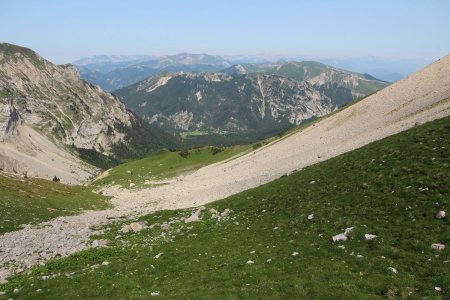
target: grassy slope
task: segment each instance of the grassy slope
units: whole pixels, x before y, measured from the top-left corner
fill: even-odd
[[[11,175],[4,174],[0,174],[0,209],[1,213],[0,224],[0,234],[21,228],[21,224],[34,224],[49,220],[58,216],[71,215],[76,214],[85,209],[103,209],[109,206],[109,198],[92,193],[88,188],[80,186],[70,186],[41,179],[31,178],[26,179]]]
[[[172,177],[188,172],[193,171],[203,166],[225,160],[236,155],[242,154],[252,148],[249,144],[245,146],[235,146],[226,148],[221,152],[214,155],[211,152],[212,147],[207,147],[190,150],[190,154],[188,158],[181,157],[178,152],[172,152],[165,150],[160,151],[143,159],[128,162],[118,166],[109,171],[109,175],[94,182],[94,186],[102,186],[112,184],[118,184],[124,187],[129,187],[130,183],[134,183],[138,187],[144,187],[146,180],[155,181],[166,179]]]
[[[187,210],[163,211],[140,218],[155,226],[136,234],[120,234],[121,224],[112,225],[105,237],[111,241],[110,247],[86,251],[67,258],[50,262],[47,266],[35,268],[32,275],[16,277],[0,289],[8,292],[5,298],[11,296],[13,288],[20,287],[17,297],[30,300],[40,297],[72,299],[77,298],[148,298],[151,292],[160,291],[160,298],[187,299],[253,299],[257,298],[278,299],[350,299],[407,298],[450,299],[450,252],[448,248],[441,252],[430,249],[432,243],[450,244],[449,218],[439,220],[434,217],[439,209],[449,210],[450,116],[380,141],[308,168],[265,185],[208,205],[222,211],[226,208],[232,209],[229,219],[217,221],[205,213],[201,222],[185,224],[179,220],[191,213]],[[332,236],[351,226],[356,227],[349,241],[341,243],[345,249],[330,241]],[[364,238],[365,233],[377,234],[379,238],[368,242]],[[172,220],[171,229],[164,231],[158,225]],[[39,276],[57,274],[44,282]],[[387,267],[397,268],[398,274],[390,272]],[[103,261],[111,262],[108,266],[100,266]],[[307,216],[313,213],[315,218],[308,220]],[[436,291],[435,286],[441,287],[443,292]],[[159,259],[154,256],[163,251]],[[255,264],[245,264],[250,259]]]

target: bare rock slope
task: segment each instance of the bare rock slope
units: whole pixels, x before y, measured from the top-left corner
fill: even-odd
[[[8,263],[14,260],[16,265],[28,267],[59,255],[66,255],[89,247],[87,242],[91,233],[88,227],[109,222],[110,218],[133,214],[140,214],[160,209],[184,208],[204,204],[268,182],[290,172],[357,148],[374,141],[410,128],[418,124],[450,115],[450,56],[446,56],[428,67],[348,108],[318,122],[299,132],[249,154],[229,161],[205,167],[179,181],[155,188],[132,192],[115,188],[108,189],[109,194],[113,195],[114,209],[102,211],[88,212],[82,215],[69,217],[48,222],[48,226],[37,229],[28,228],[0,236],[0,281],[15,271],[8,267]]]
[[[76,157],[77,149],[93,150],[104,155],[113,154],[113,145],[124,144],[129,145],[133,142],[126,135],[141,125],[139,120],[113,95],[103,91],[100,87],[92,85],[80,79],[77,69],[70,65],[57,66],[44,59],[29,49],[9,44],[0,44],[0,169],[46,178],[59,177],[65,182],[73,183],[85,181],[96,169],[83,163]]]

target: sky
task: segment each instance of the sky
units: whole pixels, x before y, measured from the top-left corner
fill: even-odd
[[[209,0],[71,0],[0,0],[0,42],[6,42],[31,48],[46,58],[56,63],[65,63],[96,54],[138,54],[159,55],[185,52],[224,55],[275,55],[349,58],[370,56],[390,59],[435,59],[450,53],[450,0],[318,0],[314,1],[288,0]]]

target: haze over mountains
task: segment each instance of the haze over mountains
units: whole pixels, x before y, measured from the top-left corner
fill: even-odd
[[[98,55],[77,60],[73,63],[79,68],[82,78],[100,86],[105,90],[115,90],[140,81],[150,76],[159,74],[163,72],[211,72],[220,71],[232,65],[247,64],[259,65],[263,68],[267,68],[271,65],[279,65],[294,61],[318,61],[333,67],[360,73],[366,73],[383,81],[394,82],[423,67],[431,62],[431,60],[417,59],[384,59],[371,57],[363,58],[322,58],[291,56],[270,56],[266,55],[256,56],[219,56],[204,54],[183,53],[169,56],[123,55]]]

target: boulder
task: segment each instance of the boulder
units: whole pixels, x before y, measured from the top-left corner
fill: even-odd
[[[436,215],[437,220],[438,219],[442,219],[445,218],[446,214],[446,212],[442,210],[440,211],[438,211]]]

